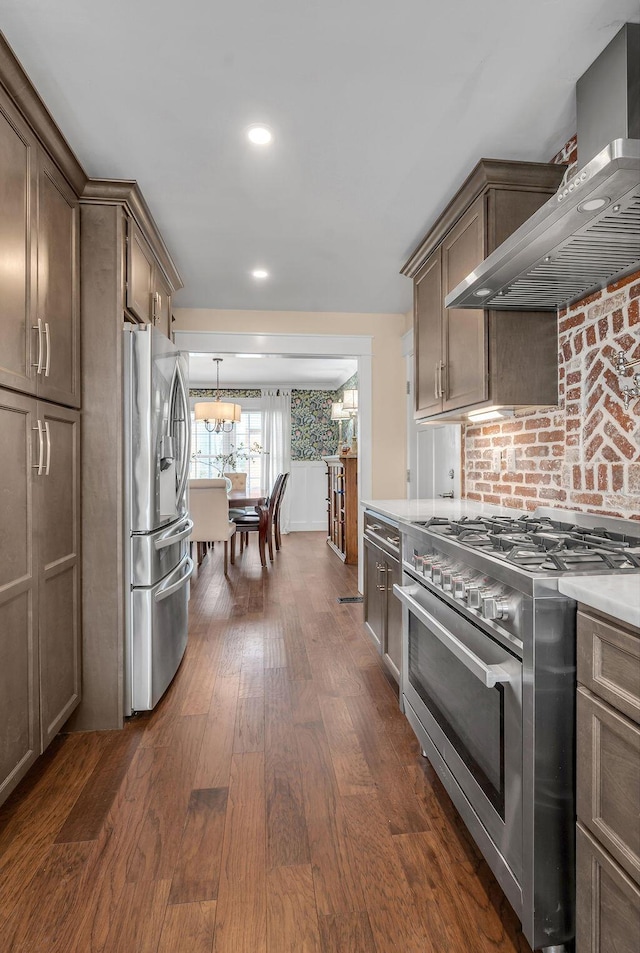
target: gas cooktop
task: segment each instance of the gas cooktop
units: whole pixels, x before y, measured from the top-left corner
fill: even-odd
[[[415,524],[439,536],[453,539],[463,547],[481,552],[504,561],[526,572],[579,573],[640,570],[640,537],[612,531],[604,527],[589,528],[573,523],[528,514],[518,517],[464,517],[455,520],[438,517]]]

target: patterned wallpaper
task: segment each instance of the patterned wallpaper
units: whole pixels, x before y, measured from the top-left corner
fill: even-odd
[[[292,422],[291,439],[292,461],[312,461],[336,453],[338,448],[339,428],[338,422],[331,420],[331,403],[340,400],[344,389],[358,389],[358,378],[355,374],[336,391],[328,391],[293,389],[291,393],[291,412]],[[261,397],[260,389],[220,389],[220,395],[224,398]],[[191,397],[208,399],[215,398],[216,390],[200,388],[190,388]],[[352,421],[343,421],[342,433],[344,442],[350,440],[353,428]]]

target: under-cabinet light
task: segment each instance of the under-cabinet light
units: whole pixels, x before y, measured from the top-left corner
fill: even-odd
[[[474,423],[485,421],[503,419],[503,418],[512,417],[514,412],[506,408],[488,408],[485,410],[468,412],[468,421]]]

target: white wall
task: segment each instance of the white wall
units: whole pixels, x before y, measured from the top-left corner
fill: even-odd
[[[290,532],[303,531],[318,531],[327,532],[327,468],[323,461],[292,461],[291,472],[286,492],[288,498],[288,528]]]

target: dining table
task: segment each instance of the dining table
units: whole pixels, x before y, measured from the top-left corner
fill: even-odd
[[[230,508],[246,508],[252,506],[256,508],[266,503],[268,496],[262,489],[252,490],[247,489],[243,490],[233,489],[227,493]]]

